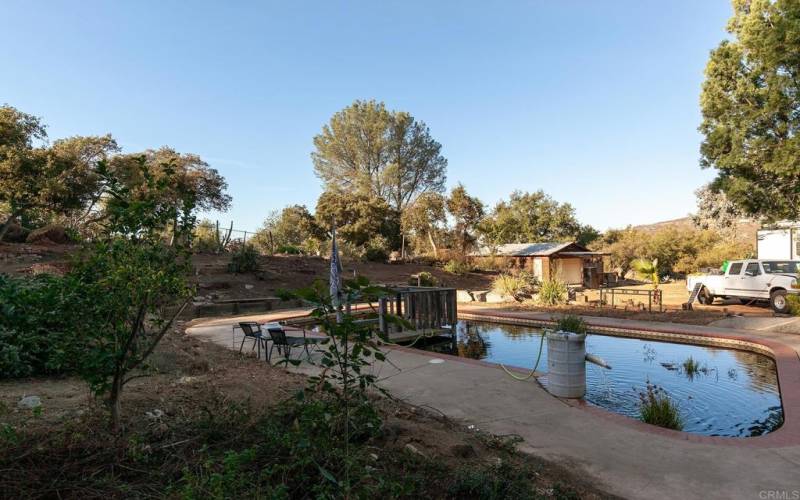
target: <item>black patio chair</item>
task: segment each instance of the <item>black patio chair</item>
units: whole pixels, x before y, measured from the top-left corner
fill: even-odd
[[[267,356],[268,362],[271,358],[272,350],[277,346],[279,354],[283,354],[286,359],[290,358],[292,348],[297,347],[302,347],[306,353],[306,357],[310,359],[310,353],[308,349],[309,341],[306,337],[305,329],[303,332],[303,338],[286,336],[286,332],[282,326],[278,324],[268,324],[266,327],[272,341],[272,345],[269,350]]]
[[[263,333],[261,329],[261,325],[256,322],[240,322],[239,326],[242,330],[244,334],[239,351],[241,354],[244,343],[248,339],[253,339],[253,344],[251,351],[257,347],[258,347],[258,359],[260,359],[262,344],[266,355],[267,349],[267,338]]]

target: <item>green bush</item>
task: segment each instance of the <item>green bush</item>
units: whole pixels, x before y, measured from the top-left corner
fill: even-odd
[[[308,238],[304,240],[301,246],[302,253],[309,255],[316,255],[318,256],[323,254],[327,248],[327,242],[321,240],[316,238]]]
[[[384,262],[388,260],[390,251],[390,246],[388,240],[384,236],[378,235],[370,239],[365,245],[363,253],[363,257],[366,261],[373,262]]]
[[[472,270],[471,265],[465,260],[459,260],[451,259],[444,265],[443,269],[447,272],[452,274],[461,275],[466,274]]]
[[[235,273],[242,273],[259,271],[260,267],[258,260],[259,255],[255,248],[251,245],[245,244],[236,249],[231,256],[231,260],[228,265],[228,272]]]
[[[192,247],[193,251],[201,253],[210,253],[218,250],[216,227],[212,223],[210,220],[204,219],[195,228],[192,241]]]
[[[79,318],[82,298],[74,281],[66,278],[42,274],[30,277],[11,277],[0,274],[0,379],[63,372],[72,368],[69,352],[69,342],[73,336],[76,325],[80,324]]]
[[[789,307],[789,313],[795,316],[800,316],[800,296],[793,294],[787,294],[786,297],[787,303]]]
[[[523,467],[515,466],[506,461],[502,461],[497,464],[491,464],[480,466],[464,466],[457,470],[449,492],[452,498],[500,499],[537,498],[532,489],[531,477],[538,473]]]
[[[550,306],[562,304],[566,303],[568,291],[565,283],[556,278],[552,279],[544,280],[539,288],[539,295],[538,299],[541,304]]]
[[[502,272],[510,268],[512,264],[510,257],[498,256],[489,256],[487,257],[481,257],[473,259],[473,267],[475,270],[492,272]]]
[[[439,283],[435,276],[428,272],[423,271],[416,275],[412,275],[409,279],[409,284],[413,286],[434,287],[439,285]]]
[[[639,394],[640,402],[640,417],[643,422],[674,430],[683,430],[683,421],[678,406],[666,393],[662,388],[652,384],[648,381],[646,392]]]
[[[413,257],[412,262],[416,264],[427,266],[435,266],[439,264],[440,260],[436,257],[432,255],[417,255]]]
[[[522,272],[523,273],[504,273],[497,276],[492,283],[492,290],[501,295],[513,297],[516,300],[521,301],[527,295],[534,294],[537,281],[531,274]]]
[[[658,271],[661,275],[668,274],[678,274],[683,275],[695,272],[705,267],[718,267],[726,260],[747,258],[754,253],[755,248],[751,241],[733,241],[716,231],[672,226],[668,226],[652,231],[646,231],[638,229],[610,230],[605,235],[606,244],[598,245],[598,249],[609,253],[610,268],[618,270],[623,277],[630,269],[631,262],[639,257],[650,261],[658,259]]]
[[[364,252],[364,259],[369,262],[384,262],[388,260],[389,256],[388,252],[383,249],[374,247],[367,247]]]
[[[280,254],[298,255],[302,253],[301,249],[293,245],[282,245],[277,248],[275,253]]]
[[[365,403],[351,409],[347,425],[350,433],[344,433],[346,417],[336,401],[329,398],[306,398],[303,393],[298,393],[298,398],[286,401],[258,423],[256,432],[249,435],[250,445],[237,451],[227,451],[205,461],[198,467],[185,469],[180,482],[173,488],[180,498],[338,498],[347,490],[353,498],[362,498],[391,491],[402,486],[404,482],[401,475],[374,481],[374,460],[369,456],[373,449],[365,444],[381,433],[381,418],[371,405]]]

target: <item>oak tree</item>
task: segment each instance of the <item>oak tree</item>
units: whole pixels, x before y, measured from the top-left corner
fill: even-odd
[[[441,145],[431,137],[428,127],[407,112],[387,110],[384,104],[374,101],[355,101],[353,104],[336,113],[314,139],[315,151],[311,154],[316,175],[323,181],[325,190],[382,198],[388,202],[391,208],[400,213],[422,192],[443,192],[446,175],[447,160],[441,155]]]

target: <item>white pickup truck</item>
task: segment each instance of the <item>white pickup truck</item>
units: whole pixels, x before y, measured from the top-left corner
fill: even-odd
[[[800,287],[798,283],[800,270],[800,260],[738,260],[729,262],[723,274],[690,275],[687,279],[687,289],[692,293],[698,283],[701,287],[696,298],[702,304],[711,304],[715,298],[739,298],[743,301],[762,300],[769,300],[770,305],[775,312],[782,313],[788,313],[790,308],[786,298],[787,294],[800,294]]]

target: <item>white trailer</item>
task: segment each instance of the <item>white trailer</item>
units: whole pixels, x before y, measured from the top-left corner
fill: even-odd
[[[791,225],[784,225],[770,229],[760,229],[757,233],[757,253],[758,259],[795,260],[800,259],[800,224],[795,224]]]

